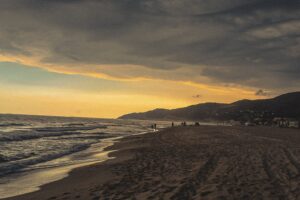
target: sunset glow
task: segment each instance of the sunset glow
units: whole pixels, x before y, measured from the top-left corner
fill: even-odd
[[[141,2],[132,7],[121,1],[86,1],[30,3],[15,4],[11,1],[3,1],[0,14],[0,94],[1,98],[0,113],[13,113],[101,117],[117,117],[128,112],[139,112],[157,108],[175,108],[205,102],[214,102],[227,103],[242,99],[254,99],[269,98],[288,91],[295,91],[299,89],[299,39],[294,37],[299,31],[298,13],[288,6],[292,10],[276,8],[266,3],[245,4],[237,1],[222,2],[222,6],[216,3],[199,1],[193,5],[194,9],[186,10],[192,3],[188,1],[170,3],[169,1]],[[226,13],[223,9],[232,11]],[[239,9],[245,10],[242,14]]]

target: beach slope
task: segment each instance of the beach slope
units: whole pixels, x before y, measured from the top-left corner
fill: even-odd
[[[44,186],[38,191],[10,199],[16,200],[69,199],[176,199],[270,199],[300,199],[300,129],[282,129],[271,127],[238,127],[204,126],[194,127],[176,127],[153,133],[128,137],[123,139],[110,148],[119,150],[111,154],[117,158],[103,163],[77,169],[72,172],[69,177]]]

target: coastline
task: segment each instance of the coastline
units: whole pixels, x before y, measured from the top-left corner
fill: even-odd
[[[299,150],[300,131],[296,129],[283,129],[271,127],[235,127],[205,126],[195,127],[190,126],[169,128],[158,132],[125,137],[104,150],[112,152],[108,155],[115,158],[104,162],[74,169],[66,178],[44,185],[39,191],[6,199],[14,200],[73,199],[178,199],[275,199],[285,198],[296,199],[300,196],[300,154]]]
[[[126,140],[130,141],[133,137],[141,137],[142,135],[151,134],[155,132],[142,132],[144,133],[134,134],[134,135],[115,138],[113,144],[108,146],[103,149],[103,152],[107,152],[108,158],[104,161],[97,162],[93,163],[83,166],[74,168],[75,169],[70,170],[66,176],[58,180],[41,185],[38,190],[16,196],[5,198],[2,200],[27,199],[47,199],[53,197],[57,194],[66,194],[66,190],[74,189],[74,185],[77,189],[79,187],[85,188],[84,185],[76,185],[72,184],[74,183],[78,184],[80,178],[87,178],[91,179],[87,182],[96,182],[100,184],[114,179],[114,175],[108,170],[109,166],[125,161],[131,158],[134,154],[130,153],[130,149],[135,147],[127,144]],[[93,176],[97,171],[97,177]],[[102,179],[96,179],[99,175]]]
[[[116,159],[114,152],[118,151],[116,143],[127,137],[137,136],[153,132],[142,132],[131,135],[120,136],[109,138],[104,139],[100,142],[94,144],[87,149],[80,152],[74,153],[81,153],[85,152],[90,157],[96,158],[96,161],[88,161],[81,163],[72,164],[64,166],[53,167],[53,169],[44,169],[38,170],[32,174],[25,174],[12,181],[12,183],[7,184],[4,188],[0,188],[4,191],[13,188],[13,194],[0,195],[0,199],[12,199],[16,198],[20,196],[25,196],[32,193],[38,192],[49,185],[55,184],[60,181],[69,177],[73,172],[82,168],[83,169],[111,160]],[[96,153],[89,150],[93,148],[96,150]],[[30,180],[30,186],[25,186]],[[71,155],[68,155],[61,158],[69,157]],[[46,181],[42,179],[47,178]],[[16,191],[16,186],[18,188]]]
[[[108,155],[114,150],[105,150],[123,137],[119,137],[109,138],[104,139],[98,143],[93,144],[88,148],[82,151],[76,152],[72,154],[64,156],[58,159],[70,159],[70,157],[75,155],[82,154],[90,158],[85,161],[77,163],[72,163],[64,165],[59,166],[55,166],[38,169],[33,170],[33,172],[20,172],[16,174],[12,174],[7,177],[3,177],[4,181],[2,182],[8,182],[0,188],[0,199],[11,198],[29,193],[35,192],[40,190],[40,188],[44,186],[53,182],[56,182],[69,176],[70,172],[78,168],[84,167],[103,162],[107,160],[114,158]],[[57,159],[49,161],[50,162],[57,160]],[[11,192],[9,195],[7,191]]]

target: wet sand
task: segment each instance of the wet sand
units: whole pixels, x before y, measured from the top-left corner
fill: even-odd
[[[67,199],[82,199],[86,200],[107,199],[202,199],[268,199],[272,200],[281,199],[300,199],[300,129],[284,129],[269,127],[233,127],[211,126],[201,126],[199,127],[179,127],[169,128],[159,132],[128,137],[123,139],[110,148],[119,150],[111,154],[115,159],[98,164],[77,169],[71,172],[68,177],[44,186],[39,191],[8,199],[20,200]]]

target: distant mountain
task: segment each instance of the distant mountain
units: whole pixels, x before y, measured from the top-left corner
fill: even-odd
[[[194,105],[182,108],[174,109],[156,109],[151,111],[140,113],[133,113],[124,115],[118,118],[123,119],[131,119],[164,120],[222,120],[251,121],[258,119],[267,121],[273,119],[274,117],[278,117],[295,118],[300,119],[300,92],[294,92],[281,95],[277,97],[269,99],[257,100],[242,100],[232,103],[228,104],[214,103],[206,103]]]

